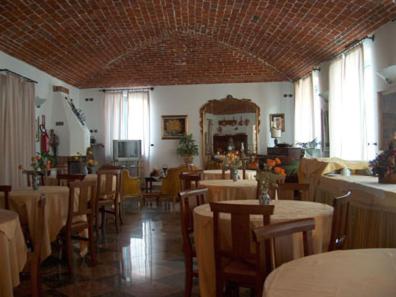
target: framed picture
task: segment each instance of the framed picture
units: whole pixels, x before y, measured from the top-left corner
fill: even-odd
[[[282,132],[285,132],[285,114],[283,113],[280,113],[276,114],[270,114],[270,128],[274,127],[278,129],[281,129]]]
[[[187,115],[163,115],[162,118],[162,139],[178,139],[183,135],[187,134]]]

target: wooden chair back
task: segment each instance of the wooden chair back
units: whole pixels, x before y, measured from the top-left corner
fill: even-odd
[[[192,253],[192,244],[190,235],[193,233],[193,209],[198,206],[205,203],[207,201],[208,189],[206,188],[199,188],[201,189],[196,189],[184,191],[179,193],[180,202],[181,224],[182,237],[183,241],[184,250]]]
[[[181,172],[179,175],[180,182],[181,186],[181,191],[189,190],[193,188],[198,188],[199,186],[199,182],[202,178],[201,179],[202,173],[202,171],[198,170],[200,171],[196,170],[198,171]]]
[[[329,251],[341,249],[344,247],[345,241],[347,234],[347,227],[351,197],[351,193],[350,191],[343,195],[334,199],[333,204],[334,209],[333,214],[332,226],[330,243],[328,249]]]
[[[73,216],[77,216],[91,214],[95,212],[96,206],[96,190],[97,190],[95,181],[75,181],[70,183],[68,214],[67,224],[72,224],[72,220]]]
[[[58,186],[67,186],[69,187],[71,182],[76,181],[82,181],[85,177],[85,175],[81,174],[57,174],[57,182]]]
[[[315,227],[315,222],[313,218],[309,218],[307,219],[301,219],[285,222],[266,225],[253,230],[253,238],[256,244],[256,250],[260,252],[259,263],[260,271],[264,281],[265,277],[274,269],[276,268],[276,250],[274,247],[274,242],[275,238],[302,232],[303,238],[304,257],[313,254],[312,231]],[[266,251],[270,247],[270,252]]]
[[[276,193],[278,195],[272,194],[275,195],[270,197],[277,197],[277,200],[306,200],[306,196],[308,198],[310,185],[309,184],[299,183],[279,183],[275,189],[270,189]]]
[[[32,241],[33,247],[33,252],[30,259],[31,261],[31,265],[30,269],[31,275],[31,289],[33,297],[37,297],[41,295],[40,269],[41,257],[41,252],[44,234],[44,223],[45,211],[46,199],[44,194],[41,194],[38,203],[38,213],[37,220],[35,228],[34,237]]]
[[[121,171],[118,169],[100,169],[97,173],[97,193],[98,199],[114,199],[118,200],[120,191],[120,181]]]
[[[213,213],[213,227],[214,247],[216,262],[216,269],[220,268],[222,258],[226,257],[236,259],[243,259],[252,258],[251,247],[250,215],[262,215],[263,225],[266,225],[270,223],[270,217],[273,213],[274,209],[274,205],[248,205],[225,203],[210,203],[210,207]],[[231,252],[222,248],[220,240],[221,236],[220,221],[220,213],[230,214],[231,232]]]
[[[30,170],[23,170],[23,172],[22,173],[26,175],[27,182],[27,186],[30,187],[33,185],[33,178],[38,174],[40,177],[40,185],[44,185],[44,174],[35,172],[36,171]]]
[[[10,209],[9,198],[9,193],[11,192],[12,188],[12,186],[8,185],[0,185],[0,192],[4,193],[3,194],[4,200],[4,208],[9,210]]]

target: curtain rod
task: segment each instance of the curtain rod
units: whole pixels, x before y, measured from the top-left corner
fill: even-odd
[[[15,72],[8,69],[0,69],[0,72],[7,72],[18,76],[30,82],[37,84],[38,82],[31,79],[27,77]]]
[[[145,88],[128,88],[110,89],[102,89],[98,91],[105,92],[117,92],[121,91],[138,92],[142,92],[151,90],[152,92],[154,89],[154,87],[149,87]]]

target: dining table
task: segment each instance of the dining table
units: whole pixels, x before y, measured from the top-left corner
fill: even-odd
[[[284,222],[296,219],[310,218],[314,218],[315,224],[315,228],[312,233],[314,253],[319,253],[327,251],[330,240],[333,207],[328,205],[314,202],[287,200],[274,200],[270,203],[274,205],[274,212],[270,219],[270,223]],[[210,297],[215,296],[215,264],[213,240],[213,214],[208,203],[195,207],[193,216],[194,226],[194,240],[196,249],[199,277],[200,297]],[[301,234],[295,234],[277,239],[275,243],[276,255],[276,263],[279,265],[283,263],[303,256],[303,242]],[[230,224],[230,215],[222,214],[220,218],[220,223],[224,232],[220,239],[222,246],[226,249],[231,246]],[[259,200],[237,200],[235,201],[223,201],[219,203],[230,203],[244,205],[259,205]],[[262,216],[252,215],[250,219],[252,229],[263,225]]]
[[[223,178],[221,169],[209,169],[203,171],[202,179],[206,180],[217,179],[221,179]],[[250,180],[255,180],[256,178],[256,170],[245,170],[245,179]],[[230,170],[226,170],[224,174],[224,179],[231,179],[230,174]],[[238,170],[238,176],[243,177],[243,172],[242,170]]]
[[[315,297],[319,296],[326,297],[392,297],[396,296],[396,249],[352,249],[348,250],[333,251],[301,258],[282,265],[270,273],[264,284],[263,297]]]
[[[41,194],[44,194],[46,198],[43,239],[41,254],[42,261],[52,253],[51,244],[57,237],[63,226],[65,226],[67,220],[69,200],[69,188],[62,186],[40,186],[37,191],[30,188],[13,189],[9,194],[10,208],[18,213],[22,222],[27,224],[31,237],[34,238],[38,212],[38,203]],[[0,205],[2,202],[3,198],[0,193]]]
[[[13,211],[2,209],[0,209],[0,297],[13,297],[13,288],[19,285],[20,281],[19,274],[23,269],[26,264],[27,258],[27,249],[19,218],[17,213]]]
[[[253,180],[240,180],[234,181],[230,179],[215,179],[213,180],[201,180],[199,184],[202,187],[208,188],[208,202],[213,202],[229,200],[255,199],[257,194],[257,181]]]

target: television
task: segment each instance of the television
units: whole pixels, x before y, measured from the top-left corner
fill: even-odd
[[[128,161],[137,160],[141,158],[141,140],[113,140],[113,157],[114,161]]]

